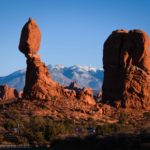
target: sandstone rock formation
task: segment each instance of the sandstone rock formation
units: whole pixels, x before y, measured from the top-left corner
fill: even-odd
[[[91,105],[95,105],[96,103],[96,102],[93,98],[93,90],[90,88],[84,88],[80,91],[79,91],[78,95],[80,95],[78,97],[83,100],[87,103]]]
[[[27,59],[27,65],[26,78],[25,85],[23,93],[23,97],[25,98],[32,99],[39,99],[43,100],[52,98],[52,96],[63,97],[67,97],[68,99],[72,98],[73,99],[78,99],[83,101],[91,105],[95,105],[95,101],[93,97],[93,92],[92,90],[87,88],[83,89],[79,89],[76,84],[76,83],[73,82],[69,87],[63,87],[61,86],[57,83],[52,80],[48,71],[48,69],[45,64],[41,62],[40,57],[37,53],[38,49],[39,50],[41,38],[41,34],[39,29],[34,20],[30,18],[29,20],[22,29],[20,41],[19,48],[22,53],[24,53]]]
[[[71,82],[69,86],[68,87],[64,87],[63,93],[64,91],[65,96],[69,97],[73,97],[71,98],[75,97],[79,100],[84,101],[86,103],[91,105],[95,105],[96,103],[96,102],[93,97],[93,90],[90,88],[82,88],[84,89],[78,88],[78,87],[76,82]]]
[[[29,20],[24,26],[22,30],[21,35],[19,47],[20,51],[25,54],[25,55],[27,59],[27,65],[26,78],[25,85],[23,93],[23,97],[33,99],[48,99],[52,96],[55,96],[59,94],[61,90],[61,88],[57,83],[52,80],[48,71],[48,69],[44,63],[42,61],[41,63],[40,57],[37,53],[40,47],[41,38],[41,34],[39,29],[34,20],[30,18]]]
[[[29,18],[29,20],[24,26],[22,30],[21,35],[19,47],[20,51],[24,53],[25,55],[32,54],[36,54],[40,47],[41,37],[41,33],[37,25],[33,19],[31,18]]]
[[[103,91],[103,95],[102,97],[105,102],[107,101],[112,104],[116,105],[117,107],[121,106],[131,108],[135,108],[139,109],[142,108],[150,110],[150,40],[148,36],[144,31],[138,30],[133,30],[129,31],[123,30],[115,30],[117,31],[113,31],[104,44],[103,58],[104,70],[104,80],[102,89]]]
[[[7,83],[6,85],[0,85],[0,100],[13,100],[18,98],[18,94],[17,90],[16,90],[13,88],[8,87]]]

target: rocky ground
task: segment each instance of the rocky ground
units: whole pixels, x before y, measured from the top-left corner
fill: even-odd
[[[5,103],[1,103],[0,108],[0,144],[27,144],[34,145],[37,143],[44,146],[60,140],[63,142],[68,141],[68,137],[73,137],[73,142],[80,141],[85,138],[84,143],[87,139],[87,137],[92,135],[94,139],[99,139],[100,136],[105,137],[113,135],[117,136],[121,134],[125,135],[129,134],[130,138],[144,134],[149,136],[150,132],[150,112],[143,110],[138,111],[134,109],[124,109],[122,108],[118,109],[105,104],[101,104],[92,106],[84,102],[73,99],[58,99],[57,97],[53,97],[51,100],[45,101],[33,100],[29,100],[21,99]],[[49,134],[49,139],[45,134]],[[50,127],[47,129],[46,127]],[[7,133],[9,136],[7,137]]]

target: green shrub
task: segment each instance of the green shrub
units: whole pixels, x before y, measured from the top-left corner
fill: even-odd
[[[22,136],[27,138],[29,142],[30,143],[35,140],[36,140],[35,132],[31,129],[29,128],[24,128],[22,134]]]
[[[113,130],[111,126],[112,125],[104,124],[106,125],[98,126],[96,128],[96,133],[101,135],[110,134],[114,131]]]
[[[145,119],[149,121],[150,119],[150,112],[145,112],[143,115]]]
[[[37,131],[43,131],[45,126],[45,121],[43,117],[38,117],[40,116],[36,117],[38,116],[34,117],[33,116],[30,120],[30,128],[32,128],[32,130]]]
[[[102,135],[106,135],[110,134],[119,133],[123,131],[124,127],[122,125],[118,124],[105,124],[101,126],[97,126],[96,129],[96,133]]]
[[[4,124],[4,127],[8,130],[14,128],[18,127],[17,126],[17,122],[15,120],[9,119],[11,120],[7,120]]]
[[[39,144],[50,142],[56,137],[59,135],[65,135],[74,131],[74,127],[75,128],[73,123],[67,120],[67,121],[60,122],[56,122],[47,117],[42,117],[38,116],[34,117],[24,116],[20,116],[16,118],[18,119],[16,120],[10,119],[10,118],[5,121],[4,125],[5,129],[9,131],[9,130],[18,137],[19,141],[19,143],[31,143],[29,144],[37,143],[41,143]],[[14,132],[16,131],[10,129],[17,128],[19,129],[18,132]]]
[[[103,105],[100,101],[98,104],[99,107],[102,107]]]
[[[127,122],[128,120],[128,114],[121,112],[119,116],[119,120],[118,123],[122,124]]]
[[[45,138],[43,132],[35,132],[36,141],[40,143],[41,143],[45,142]]]

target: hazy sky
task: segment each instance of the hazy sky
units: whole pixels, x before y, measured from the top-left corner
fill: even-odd
[[[0,0],[0,69],[0,76],[6,75],[15,71],[26,67],[26,60],[23,54],[18,51],[18,47],[20,35],[21,30],[23,26],[27,21],[29,17],[32,17],[37,23],[41,30],[42,34],[42,39],[41,48],[39,52],[42,60],[47,64],[62,64],[66,66],[69,66],[77,64],[84,65],[88,65],[98,67],[102,67],[102,56],[103,44],[106,39],[113,30],[122,28],[125,29],[144,29],[150,36],[150,0]]]

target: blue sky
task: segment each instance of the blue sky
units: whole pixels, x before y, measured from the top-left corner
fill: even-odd
[[[0,60],[0,76],[3,76],[13,72],[19,69],[22,69],[26,67],[26,60],[23,54],[18,51],[18,47],[21,29],[28,19],[31,16],[37,23],[42,33],[42,38],[41,47],[39,53],[43,62],[47,64],[62,64],[66,66],[69,66],[77,64],[84,65],[88,65],[98,67],[102,67],[102,58],[103,44],[106,39],[113,30],[120,29],[142,29],[150,35],[150,0],[0,0]]]

